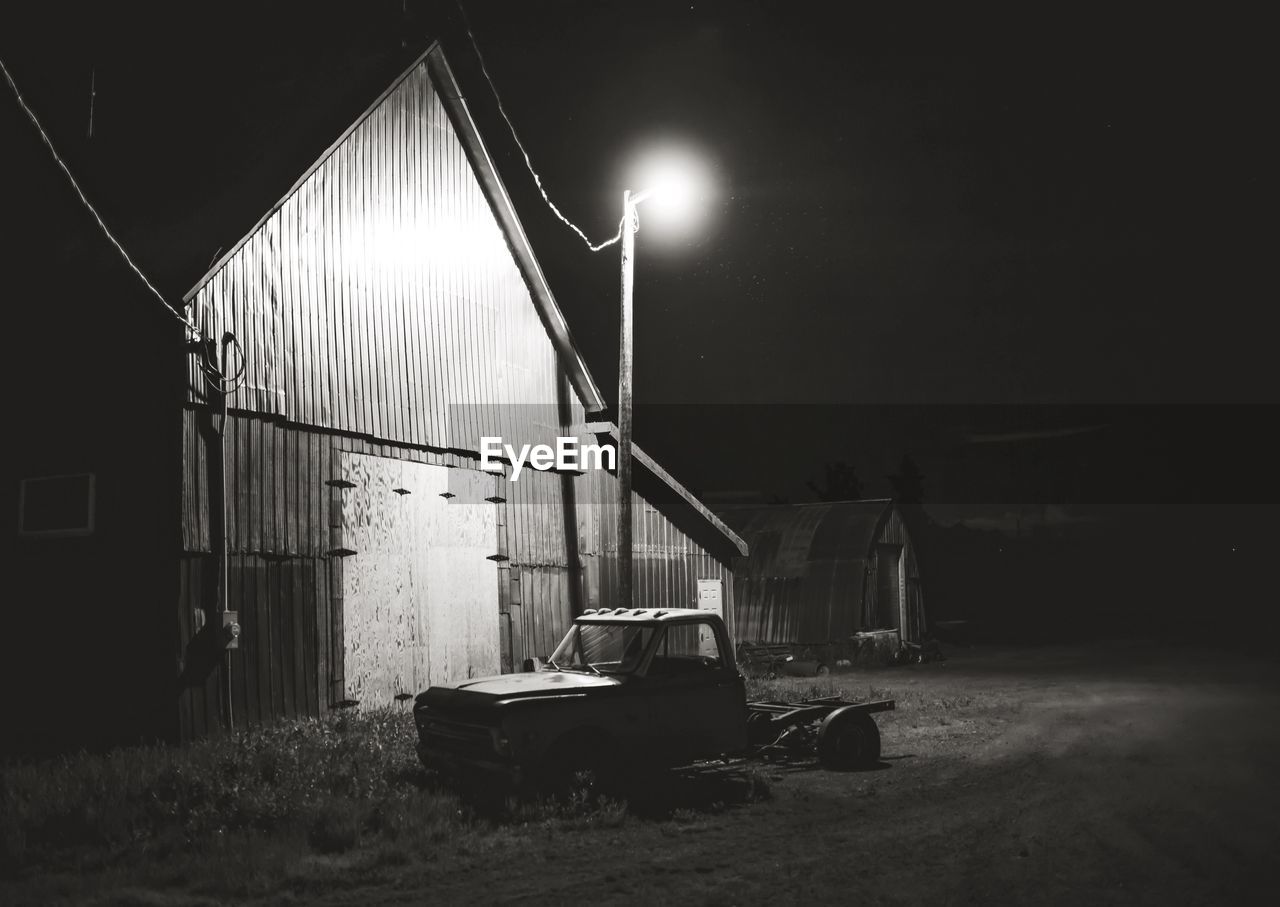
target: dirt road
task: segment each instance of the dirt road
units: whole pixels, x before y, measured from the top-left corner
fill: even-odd
[[[770,770],[773,799],[709,812],[683,811],[670,821],[628,821],[620,826],[498,838],[479,852],[391,867],[378,881],[328,893],[321,903],[770,903],[975,903],[1148,904],[1280,903],[1276,869],[1280,836],[1280,666],[1201,651],[1128,643],[1088,648],[953,652],[948,662],[836,678],[854,694],[887,688],[900,702],[900,711],[883,717],[884,765],[879,771],[845,774],[795,768]],[[735,780],[721,779],[725,801],[733,801]]]

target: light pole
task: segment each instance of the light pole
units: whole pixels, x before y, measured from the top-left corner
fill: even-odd
[[[627,189],[623,195],[624,214],[621,229],[621,298],[618,409],[619,448],[617,469],[619,498],[617,533],[618,555],[618,596],[617,607],[632,608],[632,580],[633,574],[631,485],[633,330],[634,243],[637,226],[637,205],[649,194],[645,191],[633,196]]]
[[[633,314],[635,235],[638,229],[638,204],[655,195],[655,212],[669,221],[679,221],[685,229],[697,222],[692,205],[709,193],[710,179],[704,165],[696,155],[681,149],[669,149],[653,160],[645,175],[649,188],[636,193],[626,190],[623,194],[623,217],[620,232],[621,260],[621,299],[618,392],[618,448],[617,457],[618,499],[617,511],[618,579],[616,607],[633,608],[632,496],[632,438]]]

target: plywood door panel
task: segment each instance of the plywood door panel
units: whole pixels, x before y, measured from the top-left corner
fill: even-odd
[[[343,458],[343,481],[352,483],[343,496],[343,545],[356,552],[344,566],[344,632],[347,696],[365,704],[388,702],[399,692],[415,692],[414,664],[420,658],[421,639],[412,595],[410,567],[413,561],[412,519],[403,500],[393,489],[401,486],[400,461],[349,454]]]
[[[352,484],[342,494],[343,547],[355,551],[343,563],[343,619],[346,695],[367,705],[389,702],[399,693],[415,693],[431,684],[453,682],[500,671],[498,566],[490,557],[497,551],[495,505],[484,500],[484,477],[435,465],[350,453],[343,455],[342,479]]]

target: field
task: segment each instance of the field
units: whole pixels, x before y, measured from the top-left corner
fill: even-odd
[[[3,770],[3,903],[201,904],[239,901],[347,904],[395,902],[648,903],[932,903],[1191,904],[1280,902],[1273,852],[1280,837],[1280,665],[1205,649],[1127,642],[1077,647],[951,649],[945,663],[772,682],[762,691],[786,696],[840,690],[854,696],[892,695],[900,709],[880,717],[885,756],[878,770],[843,775],[807,765],[724,767],[675,776],[663,795],[639,804],[511,805],[494,814],[477,811],[446,790],[438,790],[405,750],[411,732],[404,712],[285,728],[180,750],[141,750]]]

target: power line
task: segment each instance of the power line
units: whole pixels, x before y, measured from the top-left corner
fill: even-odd
[[[107,226],[98,212],[86,196],[58,152],[36,116],[24,99],[8,69],[0,58],[0,69],[13,92],[19,105],[36,128],[53,157],[83,204],[93,217],[99,227],[127,264],[161,303],[168,313],[185,325],[192,334],[198,337],[202,336],[201,331],[175,308],[168,303],[160,292],[134,262]]]
[[[530,157],[519,137],[512,121],[508,115],[488,70],[467,16],[460,0],[455,0],[471,43],[485,78],[495,98],[499,111],[504,119],[534,181],[543,199],[554,214],[566,225],[578,235],[592,252],[596,252],[616,243],[622,238],[623,224],[620,220],[618,231],[612,238],[600,243],[592,243],[583,231],[563,214],[551,200],[543,185],[539,175],[534,168]]]

